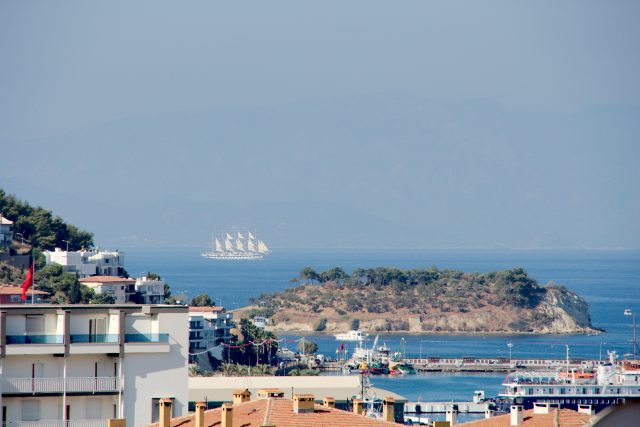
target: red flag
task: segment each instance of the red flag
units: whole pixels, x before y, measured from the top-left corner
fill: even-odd
[[[33,285],[33,283],[34,263],[32,262],[31,264],[28,272],[26,278],[22,284],[22,291],[21,300],[26,300],[27,298],[26,294],[27,290]]]
[[[340,351],[344,351],[344,342],[341,342],[340,349]]]

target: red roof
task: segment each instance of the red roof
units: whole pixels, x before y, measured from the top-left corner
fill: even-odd
[[[22,288],[18,286],[0,286],[0,295],[21,295],[22,293]],[[49,293],[47,292],[31,288],[26,292],[29,294],[33,293],[37,295],[49,295]]]
[[[189,312],[220,312],[225,310],[224,307],[220,306],[202,307],[189,306]]]
[[[122,277],[112,276],[93,276],[80,279],[79,280],[80,283],[123,283],[134,284],[135,280]]]
[[[233,426],[258,427],[265,425],[274,425],[278,427],[303,427],[320,426],[343,427],[373,427],[398,426],[398,424],[384,421],[350,412],[315,404],[314,412],[304,413],[293,413],[293,400],[278,398],[269,398],[242,403],[237,405],[233,405]],[[221,426],[221,408],[211,410],[205,411],[204,426]],[[184,417],[173,418],[170,423],[170,427],[195,427],[195,413]],[[158,424],[153,424],[150,426],[158,426]]]
[[[522,411],[523,421],[521,425],[524,427],[550,427],[554,426],[555,411],[553,409],[547,414],[534,414],[533,410]],[[559,427],[578,426],[587,425],[591,417],[590,415],[567,409],[561,409],[559,412]],[[478,420],[462,424],[460,426],[477,427],[510,427],[510,414],[496,416],[488,419]]]

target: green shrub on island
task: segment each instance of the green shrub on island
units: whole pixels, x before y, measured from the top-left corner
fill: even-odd
[[[83,248],[89,248],[93,246],[93,233],[81,230],[75,226],[64,222],[60,216],[54,216],[52,212],[41,207],[34,207],[12,195],[8,195],[4,190],[0,188],[0,211],[4,217],[14,222],[13,228],[15,239],[19,236],[32,246],[45,250],[52,250],[56,247],[65,248],[72,250],[79,250]]]

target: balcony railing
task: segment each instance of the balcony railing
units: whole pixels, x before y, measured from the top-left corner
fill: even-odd
[[[63,344],[64,339],[63,335],[6,335],[6,343],[9,344]]]
[[[107,427],[107,420],[71,420],[67,421],[55,420],[29,421],[14,421],[4,422],[2,426],[13,427]]]
[[[62,393],[64,390],[65,378],[5,378],[3,388],[3,393],[23,393],[27,394],[48,393]],[[109,392],[117,392],[119,389],[119,377],[66,377],[66,392],[71,393],[75,393],[80,392],[84,393]]]
[[[73,343],[118,343],[119,334],[70,334],[70,341],[73,345]]]
[[[125,343],[168,343],[169,338],[169,334],[163,333],[159,333],[161,334],[156,333],[146,334],[139,333],[137,334],[125,334]]]

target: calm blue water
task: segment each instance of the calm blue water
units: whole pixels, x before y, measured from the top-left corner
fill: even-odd
[[[156,271],[169,282],[174,293],[184,292],[191,297],[203,292],[208,293],[227,308],[236,308],[245,305],[249,297],[285,289],[303,267],[310,266],[319,271],[338,266],[349,272],[358,267],[394,266],[400,268],[445,268],[484,272],[521,266],[541,284],[551,281],[565,285],[585,298],[589,304],[594,326],[605,329],[605,333],[597,335],[493,336],[428,335],[386,335],[379,338],[392,348],[400,350],[404,339],[404,349],[408,357],[431,356],[509,356],[507,342],[513,342],[512,357],[565,357],[565,344],[570,344],[570,356],[596,358],[606,355],[606,350],[616,349],[621,355],[631,351],[632,324],[629,317],[622,314],[629,307],[640,314],[640,251],[438,251],[394,250],[280,250],[261,261],[212,261],[200,257],[198,249],[152,249],[126,248],[126,267],[130,274],[139,275],[146,271]],[[401,378],[374,378],[374,385],[392,390],[412,399],[431,399],[439,396],[437,400],[468,399],[474,389],[485,389],[488,395],[499,387],[502,376],[419,375]],[[322,353],[335,354],[337,343],[331,336],[313,336]],[[288,335],[289,340],[300,336]]]

